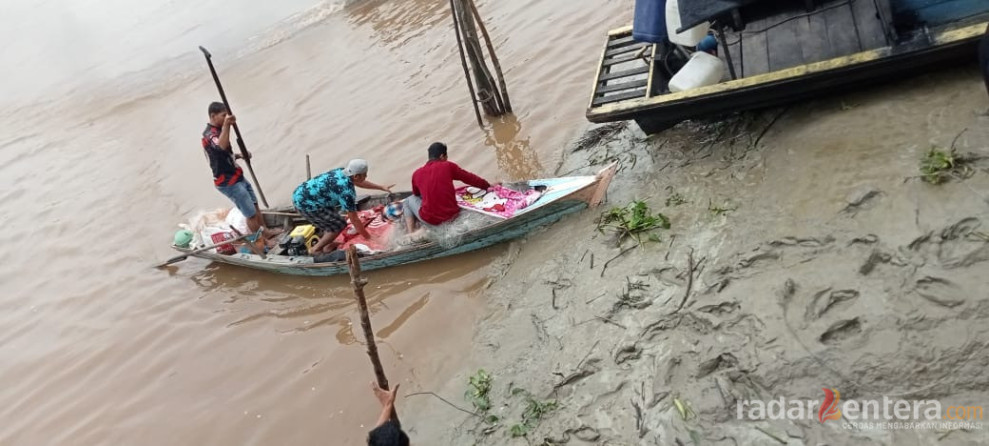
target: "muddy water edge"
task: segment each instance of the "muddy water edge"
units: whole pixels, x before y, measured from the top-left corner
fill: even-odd
[[[671,219],[672,229],[658,232],[662,240],[625,252],[595,230],[595,213],[589,212],[511,246],[501,260],[496,282],[484,296],[488,308],[476,331],[471,363],[440,392],[455,399],[466,390],[467,377],[482,367],[494,378],[489,395],[497,425],[463,414],[433,399],[415,401],[418,437],[435,444],[713,444],[884,444],[889,445],[986,444],[989,432],[984,430],[870,431],[811,421],[738,421],[735,401],[786,399],[822,400],[821,387],[838,389],[845,399],[936,399],[947,405],[983,405],[989,398],[989,354],[989,279],[984,272],[989,258],[989,162],[989,118],[982,114],[989,103],[975,66],[966,66],[866,91],[707,123],[686,123],[651,138],[623,125],[592,130],[593,144],[572,144],[558,170],[564,172],[617,160],[623,164],[605,206],[620,206],[639,198]],[[918,180],[920,158],[929,148],[952,146],[976,160],[961,177],[936,186]],[[529,399],[557,406],[528,427],[523,422]],[[458,420],[453,426],[432,422],[442,416]],[[513,427],[527,435],[513,439]]]

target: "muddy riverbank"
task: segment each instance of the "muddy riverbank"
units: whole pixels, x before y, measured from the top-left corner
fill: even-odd
[[[961,177],[936,186],[917,179],[919,160],[930,147],[956,147],[958,153],[989,156],[989,118],[979,114],[989,105],[974,66],[968,66],[877,89],[709,123],[688,123],[650,138],[627,126],[597,127],[591,139],[567,148],[558,172],[590,172],[612,159],[622,165],[603,208],[578,215],[513,245],[492,268],[486,313],[476,327],[472,358],[443,388],[414,391],[434,391],[463,408],[474,410],[464,398],[468,377],[483,367],[491,376],[489,421],[468,415],[429,395],[415,395],[402,401],[407,426],[416,442],[428,444],[723,444],[985,444],[988,430],[896,430],[843,429],[839,422],[819,423],[816,413],[804,420],[740,421],[735,414],[738,400],[823,400],[822,388],[837,389],[843,399],[940,400],[943,404],[980,405],[989,399],[989,354],[989,300],[986,267],[989,256],[989,162],[976,160]],[[640,199],[671,219],[672,228],[655,232],[661,240],[628,250],[594,229],[599,211]]]

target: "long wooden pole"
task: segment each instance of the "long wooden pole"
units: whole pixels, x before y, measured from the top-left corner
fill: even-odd
[[[472,10],[476,22],[483,36],[497,76],[501,92],[501,97],[505,110],[511,114],[513,111],[508,95],[507,87],[500,64],[495,51],[494,47],[483,21],[473,0],[466,0],[469,4]]]
[[[470,76],[464,52],[459,23],[457,17],[457,10],[453,0],[450,0],[451,11],[451,15],[454,21],[454,25],[462,67],[466,78],[471,98],[471,102],[474,110],[478,125],[483,128],[483,123],[478,106],[473,82]]]
[[[358,306],[361,322],[361,326],[364,334],[367,347],[367,353],[370,358],[374,371],[378,385],[381,389],[386,390],[390,389],[388,381],[383,369],[374,338],[374,336],[369,317],[367,304],[363,289],[367,282],[361,275],[361,269],[357,251],[352,244],[347,251],[347,259],[351,281]],[[397,414],[393,406],[391,414],[391,420],[400,424]]]
[[[236,135],[236,141],[238,145],[243,159],[248,169],[249,174],[260,197],[262,204],[267,208],[269,206],[263,191],[252,166],[251,157],[244,142],[238,125],[235,122],[232,126]],[[233,114],[223,88],[211,59],[211,53],[201,45],[199,48],[204,55],[222,101],[228,113]]]
[[[232,239],[194,250],[178,256],[174,257],[154,266],[156,268],[160,268],[185,260],[190,256],[216,248],[234,243],[242,240],[253,234],[245,234]]]

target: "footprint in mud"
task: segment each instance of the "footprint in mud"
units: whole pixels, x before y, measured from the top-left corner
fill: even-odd
[[[655,269],[650,272],[661,284],[671,287],[676,287],[685,286],[685,281],[681,276],[684,274],[676,268],[672,267],[666,267],[659,269]]]
[[[695,378],[700,379],[720,370],[723,370],[737,368],[739,361],[735,356],[729,353],[723,353],[712,359],[705,361],[698,365],[698,369]]]
[[[715,283],[707,287],[703,292],[704,295],[709,295],[713,293],[717,294],[722,292],[731,282],[732,278],[730,277],[721,277],[723,276],[720,272],[716,272],[716,278],[720,278]]]
[[[775,240],[768,242],[769,245],[774,247],[785,246],[817,247],[822,247],[832,243],[836,240],[831,236],[827,236],[823,238],[805,237],[799,237],[789,236],[781,239]]]
[[[871,187],[864,187],[851,192],[845,199],[847,206],[841,211],[844,212],[853,214],[860,210],[868,209],[883,193],[881,190]]]
[[[919,296],[937,305],[948,308],[953,308],[964,303],[965,299],[949,297],[945,296],[957,293],[957,288],[953,283],[946,279],[929,276],[925,277],[917,280],[914,290]]]
[[[719,304],[703,306],[698,308],[697,311],[717,316],[725,316],[737,312],[740,308],[740,304],[735,301],[730,301],[726,302],[723,302]]]
[[[830,310],[847,306],[848,302],[859,297],[860,293],[856,290],[849,289],[843,290],[834,290],[828,288],[815,294],[805,314],[805,320],[809,321],[818,319]]]
[[[910,251],[919,253],[924,261],[935,257],[939,265],[946,269],[966,268],[981,262],[989,261],[989,234],[979,231],[982,222],[977,218],[967,217],[943,229],[938,233],[931,231],[913,240],[906,248]]]
[[[890,254],[881,252],[875,249],[859,269],[859,273],[864,276],[868,275],[880,264],[887,264],[892,261],[892,257]]]
[[[766,251],[768,252],[763,252],[741,259],[737,264],[737,270],[739,270],[751,267],[757,263],[767,260],[779,260],[781,256],[778,252],[774,251]]]
[[[860,244],[869,245],[877,243],[879,241],[879,237],[874,234],[868,234],[862,237],[857,237],[853,239],[849,242],[847,246],[851,246],[856,244]]]
[[[756,267],[770,261],[779,261],[782,257],[782,250],[789,248],[825,248],[834,243],[836,238],[829,235],[824,237],[800,237],[790,236],[765,242],[749,253],[740,253],[735,255],[740,258],[733,266],[726,266],[714,271],[717,275],[724,276],[733,272],[739,272],[744,269]],[[809,255],[813,256],[820,250],[808,250]]]
[[[582,426],[565,430],[561,439],[555,439],[548,437],[546,443],[549,444],[564,444],[569,443],[571,436],[574,437],[583,442],[590,443],[596,443],[601,437],[601,433],[596,429],[592,427],[584,425],[580,425]]]
[[[839,321],[832,325],[823,333],[819,337],[820,342],[829,345],[835,345],[847,339],[861,334],[863,330],[859,318]]]
[[[705,318],[697,316],[691,312],[677,313],[663,316],[643,328],[639,337],[640,339],[653,340],[658,336],[662,334],[669,335],[669,331],[681,327],[685,330],[683,333],[687,333],[691,331],[695,334],[702,335],[709,334],[717,329],[717,325],[713,322]]]
[[[640,359],[642,355],[642,348],[636,343],[625,346],[618,350],[614,356],[614,361],[616,365],[621,365],[626,362],[633,361]]]

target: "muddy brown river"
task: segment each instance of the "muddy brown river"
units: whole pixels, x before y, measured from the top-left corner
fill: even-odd
[[[291,192],[305,176],[305,155],[310,153],[314,171],[330,170],[357,156],[369,159],[371,180],[407,188],[412,170],[423,162],[429,142],[446,141],[452,159],[484,176],[504,180],[551,175],[563,146],[586,126],[583,116],[591,76],[606,30],[630,22],[632,1],[556,0],[533,2],[477,2],[497,45],[518,116],[489,123],[482,132],[473,121],[445,0],[372,0],[350,3],[310,0],[228,2],[177,0],[125,1],[11,0],[0,5],[0,66],[4,67],[0,93],[0,254],[5,260],[0,272],[0,420],[0,445],[359,444],[378,410],[367,386],[371,376],[347,280],[286,277],[188,260],[165,272],[148,267],[176,254],[167,248],[177,224],[199,210],[229,205],[214,188],[198,142],[209,102],[219,98],[197,45],[209,47],[250,150],[258,176],[271,205],[289,204]],[[369,274],[368,296],[388,376],[411,391],[442,384],[468,349],[489,261],[505,249],[499,246],[472,254]]]

